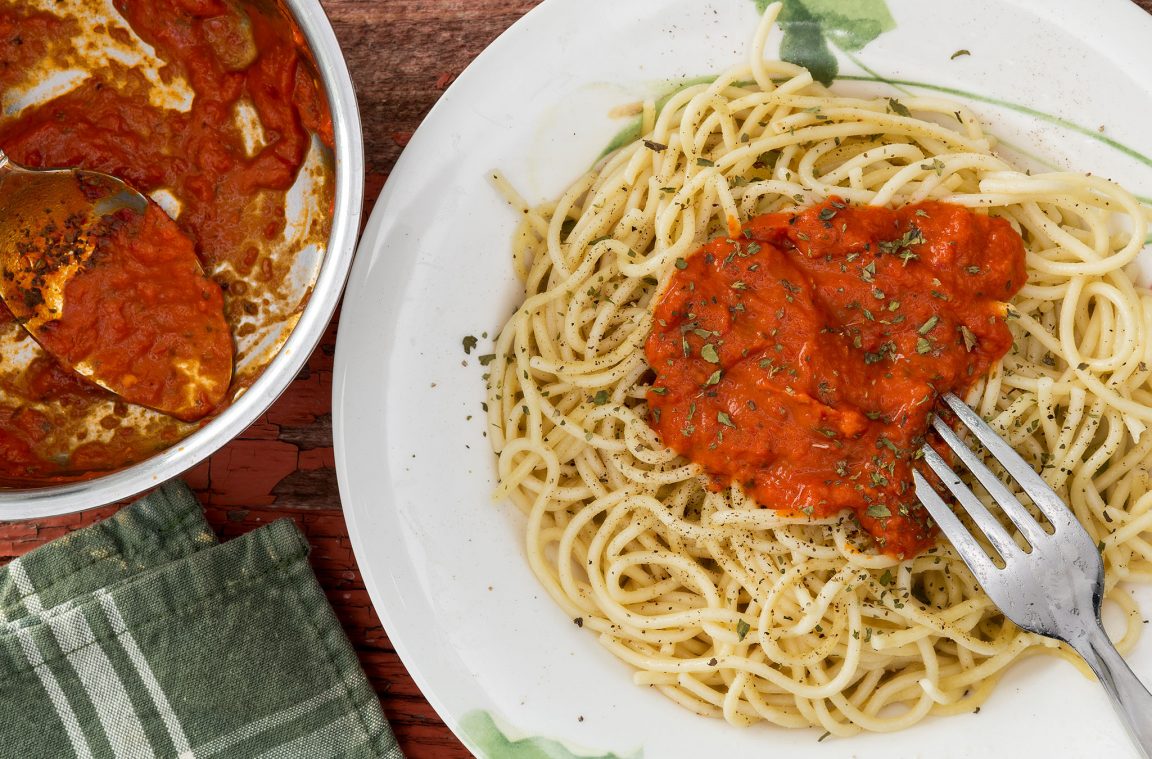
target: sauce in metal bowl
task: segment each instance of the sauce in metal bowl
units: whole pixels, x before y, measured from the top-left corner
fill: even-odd
[[[74,510],[131,495],[193,466],[252,422],[290,382],[323,332],[346,276],[359,218],[363,177],[359,124],[349,78],[328,23],[314,0],[284,3],[165,0],[110,5],[92,0],[0,2],[0,143],[15,160],[30,166],[81,166],[117,175],[158,201],[194,242],[203,267],[225,291],[225,313],[236,347],[234,381],[221,407],[205,420],[188,423],[127,402],[60,369],[12,318],[0,314],[0,442],[0,468],[0,518]]]

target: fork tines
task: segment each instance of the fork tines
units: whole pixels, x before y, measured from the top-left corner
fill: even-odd
[[[1066,530],[1082,533],[1086,541],[1092,542],[1063,501],[1017,452],[956,395],[947,393],[941,399],[961,422],[1019,485],[1058,534]],[[933,419],[933,427],[942,440],[988,492],[1030,546],[1034,547],[1053,538],[1019,500],[983,462],[981,457],[969,448],[945,421],[938,416]],[[940,455],[926,443],[922,450],[925,462],[969,515],[1005,563],[1025,552],[996,518]],[[922,475],[914,473],[917,495],[943,531],[966,559],[987,558],[984,551]],[[989,561],[983,571],[995,569]],[[974,572],[982,571],[968,561]]]

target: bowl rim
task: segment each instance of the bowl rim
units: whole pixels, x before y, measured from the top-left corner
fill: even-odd
[[[122,501],[156,486],[196,466],[248,428],[290,385],[319,343],[335,311],[350,272],[360,228],[364,190],[364,150],[360,115],[354,87],[339,43],[319,0],[281,0],[280,4],[290,12],[308,44],[324,86],[333,121],[335,180],[335,204],[327,250],[312,292],[299,319],[283,346],[257,379],[231,406],[197,431],[158,454],[120,470],[86,480],[34,488],[0,489],[0,520],[13,520],[61,515]]]

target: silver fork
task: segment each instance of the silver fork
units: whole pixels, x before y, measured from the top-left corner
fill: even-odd
[[[928,445],[922,448],[924,459],[983,533],[1005,566],[1000,568],[921,474],[913,472],[917,496],[974,574],[975,578],[1005,615],[1023,629],[1066,642],[1084,659],[1103,685],[1136,746],[1146,759],[1152,756],[1152,695],[1134,674],[1103,631],[1100,614],[1103,586],[1103,565],[1098,548],[1065,503],[1011,447],[956,395],[948,394],[941,399],[1020,486],[1055,529],[1050,535],[943,420],[933,418],[934,429],[998,504],[1032,548],[1025,552],[939,454]]]

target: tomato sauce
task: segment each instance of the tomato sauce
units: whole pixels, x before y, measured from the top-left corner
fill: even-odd
[[[190,106],[152,102],[156,83],[137,70],[112,60],[70,91],[0,121],[0,145],[14,161],[30,167],[75,166],[110,173],[148,195],[163,189],[180,203],[176,223],[223,292],[223,312],[231,335],[238,335],[246,320],[274,299],[275,289],[290,276],[292,262],[273,259],[274,243],[285,235],[284,198],[300,172],[315,134],[331,148],[333,140],[332,121],[303,37],[274,2],[234,2],[230,0],[114,0],[113,4],[134,32],[163,63],[158,76],[162,83],[186,82],[193,95]],[[196,429],[173,418],[135,427],[123,421],[131,410],[113,394],[73,378],[50,381],[52,396],[35,401],[34,376],[0,375],[0,484],[24,484],[89,476],[143,459]],[[104,31],[13,2],[0,8],[0,93],[26,84],[27,72],[46,60],[59,62],[61,70],[85,63],[73,41]],[[80,295],[75,308],[91,308],[91,325],[111,329],[116,306],[92,291]],[[98,429],[64,438],[59,429],[69,418],[80,419],[105,406],[113,410],[99,425],[115,434],[100,436]],[[242,105],[256,113],[261,137],[254,147],[237,125],[236,111]],[[104,356],[119,369],[138,363],[142,348],[130,343],[120,357]],[[146,297],[147,284],[124,290],[123,299]],[[40,358],[34,372],[57,378],[61,371],[42,367]],[[0,305],[0,328],[10,327],[11,315]],[[218,361],[218,349],[212,348],[205,360]],[[165,390],[153,383],[150,392],[162,395]],[[189,293],[202,298],[205,291],[195,288]]]
[[[895,209],[852,206],[835,198],[800,212],[769,214],[751,220],[737,237],[716,239],[678,264],[654,311],[655,325],[645,351],[656,378],[649,393],[650,423],[669,447],[702,466],[716,489],[738,482],[761,506],[787,513],[826,517],[849,509],[883,552],[896,557],[911,557],[933,543],[936,534],[913,492],[911,468],[924,441],[935,399],[943,392],[964,392],[1009,350],[1012,343],[1003,305],[1026,281],[1023,242],[1008,222],[946,203],[928,202]]]
[[[36,330],[37,341],[69,367],[88,366],[94,378],[127,401],[159,410],[182,420],[193,421],[212,411],[223,399],[231,378],[233,356],[231,335],[223,314],[223,296],[218,284],[204,276],[190,242],[158,205],[149,204],[143,215],[127,208],[104,218],[90,231],[92,253],[64,288],[63,314]]]

